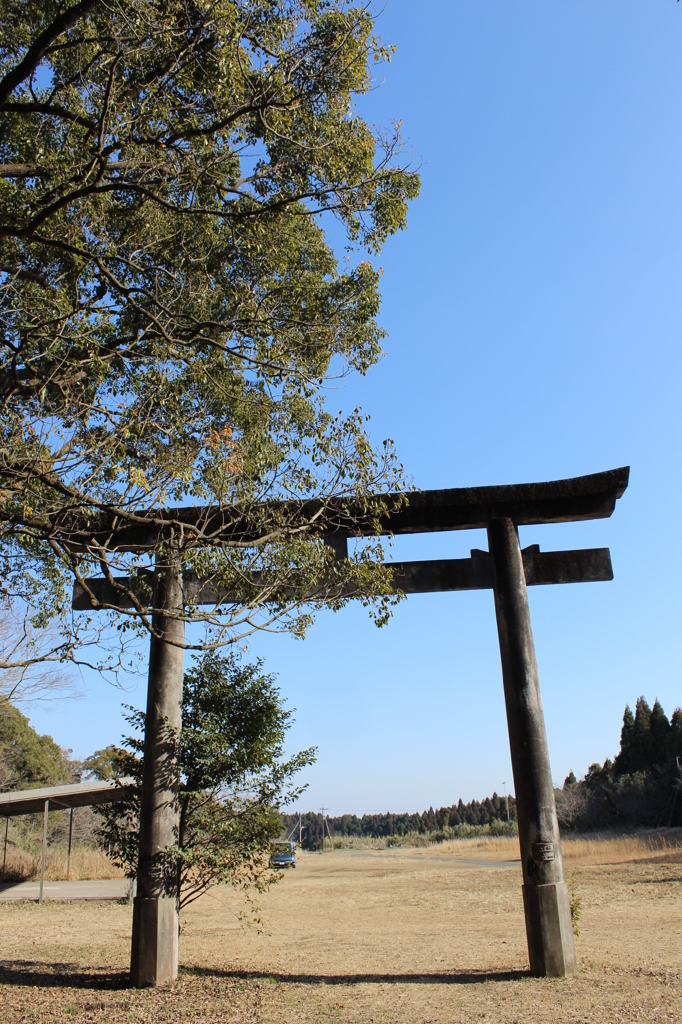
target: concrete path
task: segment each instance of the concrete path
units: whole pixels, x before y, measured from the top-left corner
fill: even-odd
[[[43,900],[108,900],[128,898],[130,886],[129,880],[125,878],[77,881],[45,881],[43,889]],[[19,883],[0,883],[0,901],[19,900],[39,900],[39,880]]]

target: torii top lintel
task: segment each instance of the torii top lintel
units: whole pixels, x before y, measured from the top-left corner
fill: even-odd
[[[408,534],[484,528],[494,519],[509,518],[517,525],[556,523],[609,517],[628,484],[629,466],[570,479],[535,483],[417,491],[381,497],[387,509],[380,521],[381,533]],[[110,543],[117,550],[139,551],[152,548],[173,527],[195,532],[208,542],[258,539],[262,532],[257,518],[241,508],[229,507],[186,507],[135,513],[118,525]],[[304,500],[279,504],[285,510],[288,528],[296,527],[338,536],[359,536],[375,534],[375,521],[362,515],[351,499],[339,497],[326,501]],[[92,536],[110,530],[104,513],[84,527],[79,524],[72,535],[76,543],[78,532]]]
[[[407,506],[385,516],[385,532],[404,534],[482,528],[494,519],[509,518],[517,525],[526,525],[565,522],[609,517],[613,513],[616,500],[622,496],[628,484],[629,467],[579,477],[537,483],[429,490],[409,494]]]

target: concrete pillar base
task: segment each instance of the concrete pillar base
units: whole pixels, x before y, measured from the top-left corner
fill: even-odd
[[[146,898],[138,896],[134,898],[131,961],[131,982],[134,987],[159,986],[169,984],[177,978],[178,970],[178,940],[179,924],[177,902],[174,897]]]
[[[574,975],[577,969],[568,890],[565,881],[555,883],[522,885],[531,974],[536,976],[563,977]]]

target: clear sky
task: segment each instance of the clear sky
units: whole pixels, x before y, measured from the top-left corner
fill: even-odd
[[[681,520],[680,427],[682,286],[682,6],[670,0],[578,0],[490,2],[388,0],[378,30],[398,51],[360,110],[374,124],[401,118],[414,165],[421,165],[423,192],[410,211],[408,231],[391,240],[378,261],[384,268],[382,322],[389,332],[385,360],[369,375],[329,397],[333,406],[348,409],[359,403],[372,414],[373,439],[392,438],[417,487],[431,488],[555,479],[631,464],[631,483],[611,520],[521,529],[521,542],[551,548],[610,546],[615,574],[614,582],[531,589],[530,600],[554,780],[616,752],[623,708],[641,695],[660,699],[668,715],[681,702]],[[421,809],[501,791],[511,774],[492,592],[412,596],[399,607],[388,627],[377,631],[361,607],[321,615],[305,642],[271,636],[256,639],[250,654],[263,656],[296,714],[290,747],[319,746],[302,808],[344,811]],[[30,710],[33,724],[82,756],[121,737],[121,700],[144,706],[146,679],[125,695],[94,678],[82,700],[58,708]],[[397,539],[396,557],[460,557],[487,543],[480,532]]]

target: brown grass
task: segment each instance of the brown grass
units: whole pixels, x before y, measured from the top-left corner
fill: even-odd
[[[71,853],[69,878],[73,880],[115,878],[124,876],[124,872],[114,866],[106,855],[100,850],[94,847],[73,844]],[[2,862],[0,858],[0,880],[11,881],[27,881],[40,877],[42,854],[31,854],[8,845],[5,871],[2,873]],[[45,876],[46,880],[62,880],[66,878],[68,846],[64,845],[48,847],[46,855]],[[0,849],[0,857],[5,852]]]
[[[641,861],[682,861],[682,829],[677,828],[658,832],[645,832],[628,836],[602,835],[567,837],[562,838],[563,860],[569,864],[617,864]],[[478,858],[486,860],[517,860],[519,856],[518,838],[483,836],[475,839],[449,840],[430,847],[433,852],[439,851],[464,858]]]
[[[237,917],[242,906],[238,894],[220,888],[183,911],[180,945],[181,975],[173,990],[136,992],[127,988],[131,910],[126,904],[0,904],[0,944],[3,960],[0,989],[2,1021],[155,1022],[201,1021],[270,1024],[491,1024],[616,1024],[620,1022],[679,1022],[682,1018],[682,872],[679,842],[657,846],[653,837],[639,836],[629,851],[622,838],[578,840],[566,843],[566,858],[582,903],[581,933],[577,941],[579,975],[563,981],[530,978],[528,971],[518,862],[500,866],[498,862],[518,857],[518,848],[505,839],[448,844],[417,849],[300,854],[297,870],[283,873],[279,883],[261,900],[263,928],[244,928]]]
[[[664,832],[641,833],[634,836],[608,837],[583,837],[561,841],[564,860],[586,864],[617,864],[644,861],[677,862],[682,861],[682,829],[671,829]]]

